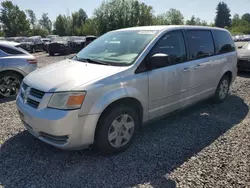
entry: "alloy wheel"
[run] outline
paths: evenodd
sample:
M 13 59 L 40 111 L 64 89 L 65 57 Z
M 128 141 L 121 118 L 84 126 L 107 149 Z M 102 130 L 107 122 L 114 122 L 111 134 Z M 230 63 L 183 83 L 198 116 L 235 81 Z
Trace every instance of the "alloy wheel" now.
M 5 97 L 11 97 L 16 96 L 19 90 L 20 85 L 20 81 L 16 78 L 12 76 L 7 76 L 0 79 L 0 95 L 4 96 Z
M 222 99 L 226 98 L 227 94 L 228 94 L 229 86 L 228 80 L 224 79 L 221 83 L 219 87 L 219 95 L 220 99 Z

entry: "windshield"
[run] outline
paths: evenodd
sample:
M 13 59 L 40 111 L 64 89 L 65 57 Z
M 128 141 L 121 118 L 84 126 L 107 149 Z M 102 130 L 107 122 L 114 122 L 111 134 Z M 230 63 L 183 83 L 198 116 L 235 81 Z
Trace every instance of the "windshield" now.
M 106 34 L 95 40 L 85 48 L 78 53 L 74 59 L 92 59 L 102 61 L 115 66 L 122 66 L 131 65 L 139 55 L 149 43 L 156 35 L 158 31 L 147 31 L 134 30 L 130 31 L 118 31 L 110 32 Z
M 244 49 L 250 50 L 250 43 L 248 43 L 244 45 L 243 48 Z

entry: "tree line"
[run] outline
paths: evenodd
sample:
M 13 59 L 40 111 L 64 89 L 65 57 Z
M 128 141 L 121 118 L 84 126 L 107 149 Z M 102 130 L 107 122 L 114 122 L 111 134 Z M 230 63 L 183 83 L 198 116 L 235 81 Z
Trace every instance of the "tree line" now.
M 154 13 L 153 7 L 137 0 L 109 0 L 104 2 L 96 9 L 95 9 L 92 17 L 88 17 L 87 13 L 81 8 L 70 15 L 59 14 L 53 22 L 49 17 L 47 13 L 43 13 L 41 18 L 37 19 L 35 12 L 32 10 L 22 10 L 10 1 L 5 1 L 1 2 L 0 17 L 0 36 L 30 36 L 39 35 L 44 37 L 49 34 L 56 34 L 62 36 L 76 35 L 80 36 L 89 35 L 101 35 L 111 30 L 134 26 L 157 25 L 184 25 L 182 24 L 190 25 L 215 26 L 228 29 L 233 34 L 250 34 L 250 14 L 246 13 L 241 16 L 237 13 L 231 18 L 230 10 L 227 4 L 223 2 L 219 2 L 216 8 L 216 16 L 214 22 L 208 24 L 205 20 L 201 20 L 200 18 L 193 16 L 189 20 L 185 20 L 183 14 L 178 10 L 171 8 L 164 13 L 156 15 Z

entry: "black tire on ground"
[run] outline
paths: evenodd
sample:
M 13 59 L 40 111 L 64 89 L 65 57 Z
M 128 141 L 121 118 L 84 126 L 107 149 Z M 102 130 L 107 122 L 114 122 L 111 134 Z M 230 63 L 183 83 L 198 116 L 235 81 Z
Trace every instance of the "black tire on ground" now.
M 128 148 L 132 143 L 139 129 L 139 119 L 138 115 L 134 109 L 128 106 L 124 105 L 120 105 L 116 106 L 110 110 L 109 110 L 103 115 L 102 116 L 98 123 L 96 133 L 94 147 L 94 149 L 96 149 L 102 154 L 111 154 L 121 152 Z M 126 144 L 120 147 L 115 147 L 110 144 L 108 137 L 109 132 L 111 125 L 115 119 L 122 115 L 122 114 L 126 114 L 130 116 L 133 119 L 134 123 L 134 130 L 130 139 Z
M 9 97 L 7 97 L 3 95 L 0 93 L 0 97 L 2 98 L 15 99 L 17 95 L 20 88 L 21 83 L 23 78 L 22 76 L 14 72 L 8 72 L 0 74 L 0 80 L 5 77 L 9 77 L 10 76 L 15 78 L 19 81 L 20 85 L 18 86 L 16 94 Z
M 32 49 L 32 53 L 36 53 L 36 50 L 34 46 Z
M 49 56 L 54 56 L 54 53 L 49 51 Z
M 224 75 L 221 79 L 218 85 L 215 93 L 213 97 L 213 101 L 216 103 L 220 103 L 225 102 L 223 101 L 227 98 L 230 86 L 230 80 L 228 76 L 229 75 Z M 222 95 L 221 92 L 225 94 Z

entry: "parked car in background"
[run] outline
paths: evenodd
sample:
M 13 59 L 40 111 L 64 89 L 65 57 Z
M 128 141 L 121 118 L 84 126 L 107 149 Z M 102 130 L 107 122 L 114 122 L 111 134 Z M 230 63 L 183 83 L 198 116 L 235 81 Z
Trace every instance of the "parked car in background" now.
M 86 38 L 82 36 L 70 36 L 72 37 L 68 37 L 68 41 L 69 47 L 71 53 L 74 52 L 78 52 L 85 47 L 86 42 Z
M 48 52 L 48 45 L 51 41 L 53 39 L 49 38 L 42 38 L 41 40 L 43 41 L 44 45 L 43 46 L 43 50 L 47 52 Z
M 50 35 L 46 36 L 46 38 L 53 39 L 59 37 L 59 35 Z
M 238 49 L 238 61 L 237 66 L 240 71 L 250 71 L 250 42 L 249 42 L 245 44 L 242 48 Z
M 19 43 L 25 40 L 27 37 L 23 37 L 25 36 L 21 37 L 6 37 L 5 40 L 8 41 L 18 42 Z
M 5 40 L 5 37 L 0 37 L 1 42 L 3 40 Z
M 85 36 L 86 40 L 85 47 L 92 42 L 98 38 L 95 36 Z
M 77 149 L 87 147 L 92 144 L 103 153 L 113 153 L 125 150 L 132 142 L 142 123 L 180 109 L 184 108 L 204 99 L 211 97 L 217 102 L 223 102 L 227 97 L 230 85 L 235 80 L 237 73 L 237 55 L 232 37 L 227 30 L 213 27 L 189 26 L 147 26 L 123 29 L 106 33 L 78 53 L 72 58 L 41 68 L 25 77 L 22 87 L 16 101 L 21 120 L 29 132 L 43 141 L 61 149 Z
M 37 68 L 37 62 L 36 58 L 18 46 L 19 44 L 14 42 L 4 41 L 0 41 L 0 96 L 2 97 L 11 98 L 15 98 L 18 92 L 23 78 L 28 74 L 33 71 Z
M 50 55 L 53 55 L 57 53 L 64 54 L 66 54 L 78 52 L 85 47 L 90 43 L 96 39 L 96 37 L 94 36 L 69 36 L 65 37 L 58 37 L 53 39 L 48 45 L 48 51 Z
M 54 38 L 48 45 L 48 52 L 50 56 L 52 56 L 57 53 L 62 54 L 69 54 L 70 52 L 69 44 L 68 41 L 69 41 L 68 38 L 70 37 L 56 37 L 58 38 Z
M 20 47 L 24 49 L 29 52 L 35 53 L 37 51 L 43 51 L 44 45 L 43 41 L 38 37 L 30 37 L 26 39 L 20 43 Z
M 42 37 L 40 36 L 32 36 L 28 38 L 35 38 L 42 39 Z

